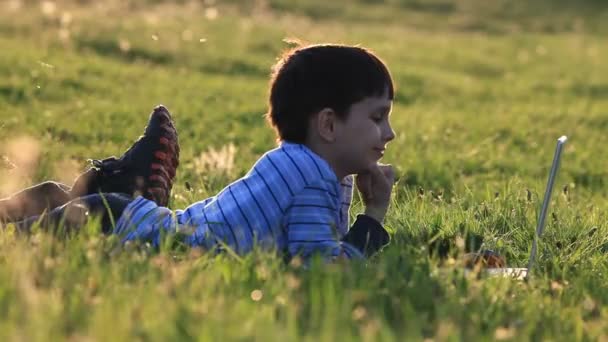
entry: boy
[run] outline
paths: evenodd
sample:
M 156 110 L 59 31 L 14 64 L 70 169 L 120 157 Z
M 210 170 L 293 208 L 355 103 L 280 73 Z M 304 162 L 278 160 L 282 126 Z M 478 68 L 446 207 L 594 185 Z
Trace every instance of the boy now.
M 173 212 L 148 196 L 131 199 L 123 195 L 105 194 L 105 201 L 109 204 L 110 212 L 104 210 L 102 195 L 90 195 L 55 209 L 43 218 L 49 222 L 58 222 L 75 203 L 84 203 L 88 211 L 103 213 L 103 229 L 123 236 L 123 241 L 144 240 L 157 245 L 162 233 L 186 232 L 186 244 L 217 253 L 228 247 L 239 254 L 247 253 L 256 245 L 266 249 L 275 249 L 292 257 L 297 255 L 307 258 L 317 253 L 328 259 L 343 257 L 358 258 L 371 255 L 388 243 L 389 238 L 381 223 L 387 211 L 394 178 L 392 167 L 378 164 L 387 145 L 394 137 L 388 118 L 393 100 L 393 83 L 387 67 L 371 52 L 363 48 L 337 45 L 315 45 L 291 50 L 275 65 L 271 80 L 268 119 L 276 131 L 281 145 L 262 156 L 245 176 L 229 185 L 215 196 L 193 204 L 186 209 Z M 362 196 L 366 212 L 358 217 L 352 227 L 348 230 L 348 212 L 352 194 L 353 174 L 357 174 L 356 185 Z M 16 224 L 24 230 L 41 217 L 31 217 Z M 159 178 L 169 182 L 173 179 L 169 173 L 158 173 Z M 114 227 L 108 226 L 113 217 L 118 219 Z

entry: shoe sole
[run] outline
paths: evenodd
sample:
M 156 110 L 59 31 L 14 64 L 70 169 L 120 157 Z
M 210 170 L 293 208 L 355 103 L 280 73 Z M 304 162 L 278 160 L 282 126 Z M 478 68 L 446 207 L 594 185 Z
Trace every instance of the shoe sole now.
M 177 168 L 179 165 L 179 157 L 180 151 L 178 135 L 171 116 L 167 108 L 161 105 L 155 107 L 152 116 L 156 116 L 160 123 L 160 135 L 158 142 L 161 148 L 154 152 L 154 160 L 151 164 L 151 172 L 148 178 L 148 186 L 145 192 L 147 198 L 153 200 L 158 204 L 167 207 Z

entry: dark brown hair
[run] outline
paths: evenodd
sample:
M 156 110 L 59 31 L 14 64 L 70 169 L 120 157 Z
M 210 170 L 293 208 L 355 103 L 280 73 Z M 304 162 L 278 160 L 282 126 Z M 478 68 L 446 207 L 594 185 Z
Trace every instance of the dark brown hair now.
M 371 96 L 381 96 L 388 88 L 388 97 L 392 100 L 394 96 L 393 81 L 385 64 L 369 50 L 360 47 L 339 45 L 313 45 L 293 49 L 286 52 L 274 66 L 270 84 L 269 107 L 267 118 L 276 131 L 279 139 L 296 143 L 304 143 L 307 136 L 309 120 L 312 115 L 325 108 L 332 108 L 340 118 L 345 119 L 352 104 Z

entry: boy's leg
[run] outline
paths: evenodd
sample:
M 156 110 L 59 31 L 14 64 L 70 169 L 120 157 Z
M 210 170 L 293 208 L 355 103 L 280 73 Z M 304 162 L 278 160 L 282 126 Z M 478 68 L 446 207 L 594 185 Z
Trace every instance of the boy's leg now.
M 173 182 L 179 162 L 179 145 L 177 133 L 169 112 L 164 106 L 160 105 L 155 108 L 151 115 L 143 135 L 118 159 L 113 157 L 102 160 L 92 160 L 93 167 L 82 174 L 77 178 L 71 188 L 63 184 L 54 182 L 47 182 L 28 188 L 0 201 L 0 222 L 11 222 L 18 221 L 30 216 L 39 215 L 45 211 L 61 206 L 72 199 L 101 192 L 106 193 L 124 193 L 134 197 L 140 194 L 162 206 L 167 206 Z
M 87 223 L 89 218 L 94 217 L 101 217 L 101 223 L 102 231 L 105 235 L 111 233 L 117 220 L 119 219 L 125 209 L 133 200 L 127 194 L 111 193 L 106 194 L 94 194 L 78 198 L 70 201 L 63 205 L 43 214 L 29 217 L 17 222 L 13 222 L 19 232 L 24 233 L 29 233 L 34 224 L 39 223 L 41 228 L 48 230 L 54 233 L 58 233 L 62 231 L 66 233 L 77 230 Z
M 100 192 L 105 193 L 124 193 L 135 197 L 140 195 L 154 201 L 162 206 L 167 206 L 174 179 L 179 162 L 179 145 L 177 132 L 169 112 L 164 106 L 160 105 L 153 109 L 143 135 L 118 159 L 113 157 L 102 160 L 92 160 L 93 167 L 77 178 L 70 192 L 72 198 Z
M 21 220 L 26 217 L 37 215 L 50 208 L 54 208 L 63 205 L 72 198 L 69 192 L 70 188 L 63 184 L 49 181 L 22 190 L 6 198 L 0 200 L 0 222 L 8 222 Z

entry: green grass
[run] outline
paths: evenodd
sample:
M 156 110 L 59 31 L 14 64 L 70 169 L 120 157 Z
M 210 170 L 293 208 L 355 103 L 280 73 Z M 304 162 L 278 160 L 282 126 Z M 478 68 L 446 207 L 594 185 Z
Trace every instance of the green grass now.
M 171 206 L 178 208 L 215 193 L 232 180 L 244 174 L 261 153 L 274 146 L 274 135 L 264 122 L 269 68 L 289 43 L 283 40 L 360 44 L 375 50 L 388 64 L 398 86 L 392 120 L 397 135 L 384 158 L 398 169 L 399 180 L 386 224 L 393 237 L 391 245 L 367 264 L 312 265 L 308 270 L 259 251 L 243 258 L 209 256 L 199 250 L 182 250 L 169 240 L 157 251 L 143 245 L 121 246 L 114 237 L 101 237 L 93 223 L 77 236 L 61 240 L 40 232 L 26 238 L 14 236 L 10 229 L 0 232 L 0 340 L 253 340 L 404 340 L 484 340 L 501 339 L 602 340 L 608 338 L 608 294 L 608 161 L 605 157 L 608 127 L 607 6 L 601 1 L 483 1 L 465 0 L 253 1 L 180 2 L 136 1 L 58 2 L 53 13 L 44 14 L 38 2 L 22 1 L 20 9 L 8 9 L 14 2 L 0 3 L 0 154 L 18 167 L 0 170 L 0 194 L 50 178 L 69 182 L 89 158 L 120 154 L 139 135 L 153 105 L 165 103 L 175 117 L 182 147 L 182 160 Z M 512 266 L 525 266 L 556 140 L 561 134 L 569 135 L 533 279 L 528 283 L 464 275 L 458 262 L 464 252 L 482 246 L 500 251 Z M 210 149 L 219 152 L 221 167 L 209 162 Z M 449 249 L 450 259 L 438 260 L 436 249 Z M 357 200 L 352 215 L 362 210 Z

